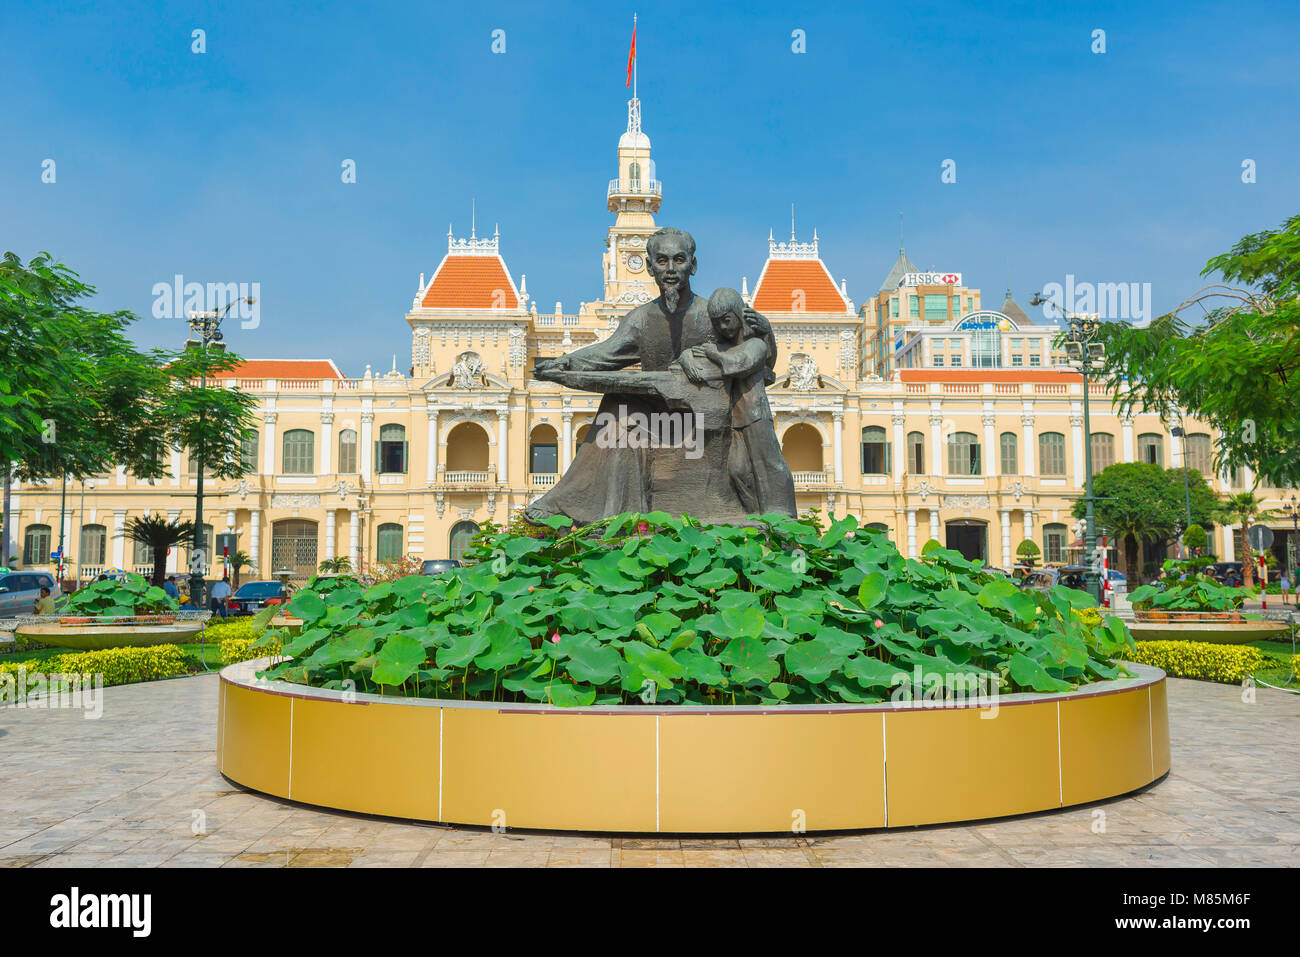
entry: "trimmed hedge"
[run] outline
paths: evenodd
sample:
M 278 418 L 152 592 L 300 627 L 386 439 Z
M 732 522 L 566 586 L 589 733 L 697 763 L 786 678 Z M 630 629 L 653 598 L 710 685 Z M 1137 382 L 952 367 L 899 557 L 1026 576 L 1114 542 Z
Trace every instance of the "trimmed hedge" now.
M 176 645 L 165 644 L 145 647 L 128 647 L 63 654 L 30 661 L 0 663 L 0 681 L 4 675 L 13 675 L 16 680 L 21 670 L 29 676 L 39 673 L 44 675 L 75 674 L 101 674 L 105 686 L 156 680 L 189 674 L 191 670 L 189 659 Z
M 227 665 L 263 657 L 269 655 L 279 655 L 281 648 L 280 642 L 273 639 L 262 643 L 256 648 L 252 647 L 257 638 L 247 638 L 236 637 L 223 640 L 220 645 L 221 663 Z
M 246 616 L 238 618 L 214 621 L 210 619 L 205 626 L 205 640 L 216 643 L 223 643 L 229 639 L 242 639 L 250 641 L 261 635 L 263 627 L 257 626 L 253 616 Z
M 1226 683 L 1238 683 L 1268 665 L 1269 660 L 1260 650 L 1250 646 L 1184 641 L 1137 641 L 1135 649 L 1127 653 L 1128 660 L 1160 668 L 1173 677 L 1182 677 Z

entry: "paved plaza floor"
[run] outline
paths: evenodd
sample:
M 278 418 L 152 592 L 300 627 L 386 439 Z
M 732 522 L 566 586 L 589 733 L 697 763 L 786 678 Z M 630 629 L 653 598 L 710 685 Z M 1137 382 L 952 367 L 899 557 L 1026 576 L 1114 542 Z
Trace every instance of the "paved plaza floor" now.
M 80 711 L 0 709 L 0 866 L 244 867 L 255 866 L 796 866 L 1203 866 L 1300 865 L 1300 697 L 1262 688 L 1250 704 L 1239 687 L 1176 679 L 1168 681 L 1173 769 L 1165 779 L 1139 794 L 1075 809 L 977 824 L 824 835 L 729 839 L 620 837 L 484 830 L 392 821 L 305 807 L 242 790 L 219 775 L 214 756 L 218 684 L 215 675 L 107 688 L 102 718 L 87 721 Z

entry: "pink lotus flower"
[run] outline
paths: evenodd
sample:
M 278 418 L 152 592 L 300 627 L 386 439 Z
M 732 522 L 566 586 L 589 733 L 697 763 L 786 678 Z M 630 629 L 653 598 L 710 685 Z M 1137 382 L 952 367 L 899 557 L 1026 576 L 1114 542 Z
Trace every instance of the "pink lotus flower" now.
M 649 529 L 648 523 L 643 521 L 638 524 L 637 529 L 638 534 L 644 534 Z
M 849 531 L 845 533 L 845 538 L 851 539 L 855 537 L 855 531 Z
M 558 631 L 551 635 L 550 640 L 554 643 L 559 644 L 561 636 Z
M 883 621 L 877 617 L 874 622 L 874 626 L 878 628 L 883 627 Z

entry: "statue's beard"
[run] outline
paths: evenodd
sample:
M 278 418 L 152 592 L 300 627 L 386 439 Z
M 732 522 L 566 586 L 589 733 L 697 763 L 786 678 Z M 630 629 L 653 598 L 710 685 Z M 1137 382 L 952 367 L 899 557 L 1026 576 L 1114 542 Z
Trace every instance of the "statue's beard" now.
M 661 284 L 659 288 L 664 305 L 669 313 L 676 312 L 682 299 L 684 293 L 689 293 L 689 285 L 685 284 L 681 285 Z

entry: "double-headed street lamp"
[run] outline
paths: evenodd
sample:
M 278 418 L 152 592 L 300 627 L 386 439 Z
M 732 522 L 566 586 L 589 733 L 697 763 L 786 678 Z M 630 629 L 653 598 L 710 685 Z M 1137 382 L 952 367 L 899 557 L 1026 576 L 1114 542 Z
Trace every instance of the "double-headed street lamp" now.
M 1300 502 L 1294 492 L 1290 498 L 1284 501 L 1281 507 L 1282 512 L 1293 521 L 1293 537 L 1288 550 L 1288 565 L 1293 584 L 1297 578 L 1297 558 L 1300 558 Z M 1300 594 L 1300 585 L 1297 585 L 1297 594 Z
M 203 517 L 204 467 L 202 444 L 202 429 L 200 429 L 200 441 L 197 448 L 191 451 L 196 461 L 196 515 L 190 572 L 190 599 L 198 609 L 203 607 L 204 591 L 204 574 L 208 557 L 204 549 Z M 220 325 L 232 307 L 242 302 L 252 306 L 256 301 L 253 297 L 247 296 L 229 302 L 220 310 L 190 312 L 188 322 L 191 334 L 185 345 L 187 349 L 225 349 Z M 206 390 L 206 367 L 201 367 L 201 388 Z M 200 423 L 204 411 L 200 405 Z
M 1186 432 L 1182 426 L 1176 426 L 1171 429 L 1171 436 L 1182 439 L 1182 452 L 1185 490 L 1185 522 L 1183 532 L 1183 541 L 1181 545 L 1184 559 L 1188 557 L 1185 541 L 1186 530 L 1192 523 L 1190 504 L 1190 488 L 1187 457 L 1188 449 Z
M 1102 324 L 1096 314 L 1083 314 L 1068 316 L 1060 304 L 1036 291 L 1029 300 L 1031 307 L 1049 303 L 1054 306 L 1068 324 L 1069 330 L 1064 336 L 1067 364 L 1081 372 L 1083 379 L 1083 420 L 1085 467 L 1085 576 L 1086 590 L 1100 604 L 1102 593 L 1099 577 L 1096 549 L 1097 538 L 1094 503 L 1088 380 L 1090 371 L 1099 371 L 1104 363 L 1104 345 L 1094 339 Z

